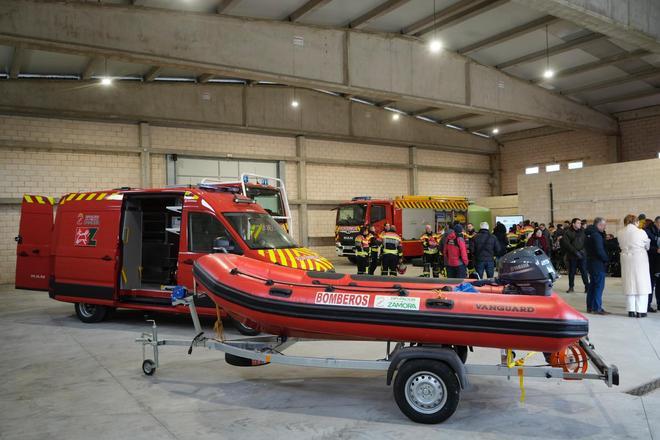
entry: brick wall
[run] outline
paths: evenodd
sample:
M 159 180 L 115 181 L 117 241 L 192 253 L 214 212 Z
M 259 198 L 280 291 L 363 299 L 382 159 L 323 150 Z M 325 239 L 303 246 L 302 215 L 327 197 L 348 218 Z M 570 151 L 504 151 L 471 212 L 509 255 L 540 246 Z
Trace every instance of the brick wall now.
M 622 226 L 622 218 L 629 213 L 636 214 L 643 213 L 652 218 L 660 214 L 660 159 L 651 159 L 642 161 L 627 162 L 588 167 L 577 170 L 567 170 L 555 173 L 535 175 L 522 175 L 518 177 L 519 194 L 518 198 L 520 213 L 533 220 L 543 222 L 550 222 L 550 208 L 549 183 L 553 183 L 555 221 L 569 220 L 575 217 L 591 220 L 597 216 L 605 217 L 612 224 L 609 229 L 613 231 Z
M 564 169 L 568 161 L 582 160 L 585 167 L 616 162 L 616 138 L 588 132 L 564 132 L 550 135 L 506 142 L 501 149 L 501 186 L 502 194 L 514 194 L 518 192 L 517 177 L 525 172 L 525 167 L 539 165 L 541 174 L 545 173 L 544 168 L 545 164 L 560 163 Z
M 25 192 L 57 196 L 68 192 L 125 186 L 141 186 L 138 124 L 105 123 L 11 116 L 0 116 L 0 199 L 18 200 Z M 345 166 L 329 163 L 311 164 L 307 165 L 307 198 L 313 202 L 308 208 L 308 228 L 313 248 L 326 256 L 334 256 L 334 247 L 327 245 L 327 238 L 334 236 L 335 211 L 329 206 L 314 205 L 313 200 L 341 200 L 364 194 L 380 197 L 391 197 L 409 193 L 409 172 L 406 168 L 386 167 Z M 151 148 L 172 151 L 220 155 L 296 157 L 295 138 L 209 130 L 151 126 Z M 387 146 L 307 139 L 307 156 L 312 160 L 368 161 L 405 165 L 409 160 L 409 149 Z M 419 171 L 420 192 L 451 195 L 466 195 L 473 198 L 490 195 L 487 175 L 463 175 L 458 173 Z M 13 282 L 15 259 L 15 237 L 18 231 L 19 205 L 0 203 L 0 283 Z M 418 160 L 424 164 L 448 167 L 471 167 L 489 170 L 489 157 L 480 155 L 418 150 Z M 151 153 L 152 186 L 157 187 L 166 185 L 166 156 L 161 153 Z M 297 189 L 297 163 L 288 160 L 284 169 L 288 193 L 291 200 L 300 198 Z M 299 210 L 292 206 L 292 235 L 298 239 Z
M 620 127 L 622 138 L 622 161 L 628 161 L 641 160 L 657 158 L 660 151 L 660 115 L 656 115 L 639 119 L 623 121 L 620 122 Z

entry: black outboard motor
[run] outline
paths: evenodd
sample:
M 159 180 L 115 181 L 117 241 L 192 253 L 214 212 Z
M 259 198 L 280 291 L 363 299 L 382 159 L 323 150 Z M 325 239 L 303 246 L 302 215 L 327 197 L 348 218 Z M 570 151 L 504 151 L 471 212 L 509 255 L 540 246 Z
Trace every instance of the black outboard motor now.
M 505 285 L 504 289 L 504 293 L 509 294 L 514 294 L 548 296 L 551 295 L 553 283 L 558 277 L 557 273 L 554 268 L 548 256 L 538 247 L 525 247 L 508 253 L 501 258 L 499 262 L 498 273 L 498 282 Z

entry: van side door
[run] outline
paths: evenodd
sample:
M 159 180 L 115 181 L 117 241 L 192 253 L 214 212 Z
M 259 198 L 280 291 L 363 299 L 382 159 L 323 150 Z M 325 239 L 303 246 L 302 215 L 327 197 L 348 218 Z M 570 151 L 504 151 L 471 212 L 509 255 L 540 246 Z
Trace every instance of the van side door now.
M 25 195 L 22 201 L 18 236 L 16 237 L 17 247 L 17 255 L 15 279 L 15 285 L 16 289 L 48 290 L 51 271 L 51 245 L 53 230 L 53 209 L 54 201 L 52 197 L 29 195 Z

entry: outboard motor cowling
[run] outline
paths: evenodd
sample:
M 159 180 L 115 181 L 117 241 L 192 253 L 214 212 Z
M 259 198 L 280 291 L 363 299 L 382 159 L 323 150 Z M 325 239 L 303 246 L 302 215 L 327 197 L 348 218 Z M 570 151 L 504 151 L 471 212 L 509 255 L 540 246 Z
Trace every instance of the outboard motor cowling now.
M 500 259 L 498 269 L 498 281 L 505 285 L 504 293 L 513 294 L 548 296 L 552 293 L 552 289 L 553 283 L 558 277 L 557 273 L 554 268 L 547 255 L 539 247 L 525 247 L 506 254 Z

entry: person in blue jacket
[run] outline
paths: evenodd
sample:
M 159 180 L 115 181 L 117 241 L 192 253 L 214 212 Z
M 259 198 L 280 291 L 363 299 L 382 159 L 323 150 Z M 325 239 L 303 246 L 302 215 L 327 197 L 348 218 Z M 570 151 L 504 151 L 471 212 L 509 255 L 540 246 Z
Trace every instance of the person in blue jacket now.
M 606 222 L 604 218 L 596 217 L 592 225 L 585 230 L 585 247 L 588 271 L 590 279 L 587 291 L 586 304 L 587 312 L 602 315 L 609 314 L 602 308 L 602 296 L 605 285 L 605 280 L 607 264 L 609 260 L 605 247 L 605 234 Z

